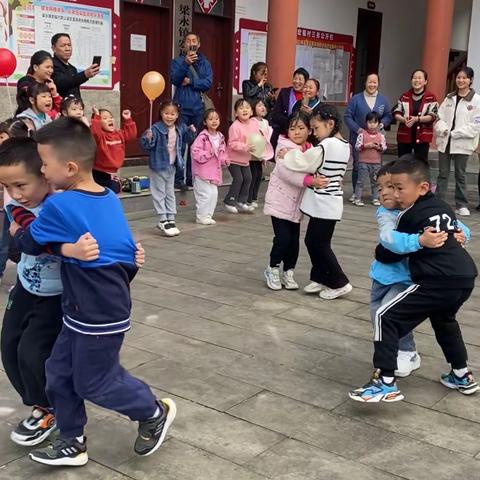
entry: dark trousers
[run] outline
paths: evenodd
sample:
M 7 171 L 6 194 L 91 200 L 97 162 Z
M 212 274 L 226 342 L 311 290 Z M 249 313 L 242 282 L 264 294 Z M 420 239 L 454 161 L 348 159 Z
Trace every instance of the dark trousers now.
M 352 166 L 352 181 L 353 191 L 355 191 L 356 185 L 358 180 L 359 172 L 359 153 L 356 149 L 355 147 L 355 143 L 351 144 Z
M 247 203 L 250 203 L 258 200 L 258 195 L 260 187 L 262 181 L 263 169 L 263 163 L 260 161 L 250 161 L 250 167 L 252 179 L 251 181 Z
M 300 223 L 295 223 L 288 220 L 280 219 L 273 216 L 271 217 L 274 233 L 273 243 L 270 255 L 270 267 L 279 267 L 283 261 L 283 270 L 287 271 L 295 268 L 298 259 L 299 251 Z
M 375 318 L 374 367 L 380 369 L 385 376 L 393 376 L 397 365 L 397 356 L 399 339 L 411 331 L 429 317 L 436 339 L 442 350 L 447 361 L 455 369 L 465 368 L 467 364 L 467 353 L 459 325 L 456 319 L 456 314 L 462 305 L 470 296 L 472 289 L 462 289 L 450 290 L 426 288 L 419 285 L 412 285 L 400 295 L 378 309 Z
M 9 256 L 9 247 L 11 242 L 10 237 L 9 231 L 10 223 L 8 216 L 5 211 L 0 215 L 3 215 L 2 227 L 0 239 L 0 278 L 3 276 Z
M 47 394 L 54 409 L 61 439 L 69 439 L 83 435 L 83 429 L 87 421 L 84 400 L 125 415 L 134 421 L 145 421 L 154 415 L 158 405 L 154 395 L 146 384 L 128 373 L 119 363 L 119 353 L 125 334 L 117 334 L 96 336 L 80 334 L 64 326 L 54 346 L 51 356 L 46 364 L 47 386 Z
M 116 194 L 121 193 L 121 183 L 117 180 L 112 178 L 112 175 L 106 172 L 100 171 L 93 169 L 93 177 L 95 182 L 100 185 L 110 189 Z
M 311 281 L 320 283 L 330 288 L 335 289 L 344 287 L 349 281 L 339 264 L 337 259 L 331 247 L 331 242 L 336 224 L 335 220 L 320 219 L 311 217 L 309 222 L 305 238 L 305 243 L 311 260 L 312 266 L 310 277 Z
M 21 397 L 24 404 L 30 406 L 36 405 L 47 408 L 50 404 L 45 393 L 46 380 L 45 375 L 45 362 L 50 356 L 53 346 L 62 327 L 62 318 L 61 295 L 51 296 L 39 296 L 29 293 L 18 281 L 10 293 L 6 310 L 4 315 L 1 336 L 1 356 L 5 371 L 12 385 Z
M 398 149 L 398 158 L 406 154 L 414 153 L 424 159 L 428 161 L 428 157 L 430 144 L 428 143 L 398 143 L 397 147 Z
M 190 147 L 186 144 L 184 149 L 188 149 L 186 159 L 182 168 L 176 168 L 175 179 L 175 187 L 180 188 L 184 186 L 193 186 L 191 159 Z M 182 113 L 181 118 L 181 122 L 188 126 L 194 125 L 198 133 L 202 130 L 203 126 L 203 113 L 196 115 L 187 115 Z
M 242 166 L 234 164 L 230 164 L 228 168 L 232 177 L 232 183 L 224 200 L 225 204 L 234 206 L 237 203 L 247 203 L 252 178 L 250 166 Z

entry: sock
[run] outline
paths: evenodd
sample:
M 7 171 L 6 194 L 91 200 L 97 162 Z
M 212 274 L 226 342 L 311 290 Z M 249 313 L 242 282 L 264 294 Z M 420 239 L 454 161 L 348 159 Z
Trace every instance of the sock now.
M 466 366 L 465 368 L 459 369 L 453 369 L 454 374 L 459 378 L 463 377 L 464 375 L 468 373 L 468 369 Z
M 383 383 L 387 384 L 391 384 L 394 380 L 394 377 L 387 376 L 383 376 L 383 374 L 381 378 L 383 382 Z
M 74 439 L 78 442 L 83 444 L 84 442 L 84 437 L 83 435 L 78 437 L 77 437 Z
M 154 419 L 159 417 L 161 412 L 160 413 L 160 408 L 158 405 L 155 412 L 149 419 Z

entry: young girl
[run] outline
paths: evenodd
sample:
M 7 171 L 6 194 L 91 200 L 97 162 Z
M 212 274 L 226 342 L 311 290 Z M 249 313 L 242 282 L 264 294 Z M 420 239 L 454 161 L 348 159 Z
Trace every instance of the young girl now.
M 252 178 L 247 201 L 247 205 L 258 209 L 258 203 L 257 201 L 263 173 L 263 166 L 266 161 L 272 159 L 274 153 L 273 148 L 270 142 L 273 130 L 266 118 L 267 113 L 267 109 L 264 102 L 261 99 L 257 99 L 252 102 L 252 109 L 255 121 L 258 121 L 259 131 L 264 138 L 266 143 L 265 149 L 260 158 L 252 155 L 250 162 L 250 167 Z
M 222 166 L 228 165 L 226 154 L 226 146 L 225 139 L 222 133 L 217 130 L 220 124 L 220 118 L 218 113 L 215 109 L 210 109 L 205 111 L 203 123 L 205 127 L 203 131 L 197 136 L 191 148 L 192 168 L 194 191 L 197 209 L 196 218 L 197 223 L 205 225 L 213 225 L 217 222 L 212 218 L 217 203 L 218 195 L 218 187 L 222 182 Z
M 53 99 L 50 88 L 45 84 L 36 83 L 31 88 L 23 89 L 21 93 L 23 96 L 19 99 L 26 107 L 25 99 L 28 99 L 29 107 L 22 110 L 17 116 L 17 118 L 28 119 L 33 123 L 35 130 L 37 130 L 46 124 L 51 122 L 52 120 L 49 114 L 53 106 Z
M 337 221 L 341 220 L 343 209 L 343 197 L 342 182 L 347 166 L 350 155 L 350 144 L 339 134 L 341 123 L 340 116 L 335 107 L 328 104 L 322 103 L 318 107 L 310 122 L 314 135 L 320 142 L 319 146 L 311 149 L 304 153 L 298 150 L 291 150 L 285 156 L 285 165 L 292 170 L 312 173 L 326 177 L 329 181 L 327 185 L 321 188 L 310 186 L 306 189 L 299 209 L 310 218 L 305 238 L 305 242 L 312 264 L 310 279 L 311 283 L 304 288 L 305 293 L 320 293 L 321 298 L 330 300 L 349 293 L 353 289 L 348 279 L 342 270 L 331 247 L 331 241 Z M 311 157 L 316 157 L 313 162 Z
M 169 237 L 179 235 L 180 232 L 175 223 L 176 209 L 176 203 L 174 185 L 176 166 L 181 169 L 183 164 L 182 154 L 185 142 L 189 143 L 193 141 L 194 134 L 192 130 L 179 121 L 180 111 L 179 105 L 171 101 L 164 101 L 160 107 L 160 120 L 144 133 L 140 140 L 141 147 L 149 154 L 150 182 L 150 188 L 155 209 L 159 217 L 159 222 L 157 226 L 163 234 Z
M 234 107 L 236 119 L 232 124 L 229 129 L 227 149 L 227 157 L 230 163 L 229 170 L 233 178 L 230 188 L 224 200 L 225 207 L 228 212 L 233 213 L 243 212 L 248 213 L 253 212 L 254 208 L 247 205 L 248 196 L 252 177 L 249 164 L 252 154 L 255 150 L 255 146 L 249 143 L 249 137 L 259 133 L 258 121 L 252 118 L 252 109 L 248 101 L 242 98 L 236 101 Z
M 90 125 L 87 119 L 84 114 L 84 110 L 85 108 L 83 100 L 78 98 L 71 94 L 64 98 L 61 104 L 61 115 L 69 117 L 76 118 L 84 122 L 86 125 L 90 127 Z
M 312 147 L 307 140 L 310 134 L 309 117 L 305 112 L 296 112 L 289 117 L 287 136 L 280 135 L 276 153 L 276 165 L 270 177 L 265 200 L 264 214 L 271 216 L 274 233 L 273 244 L 270 255 L 270 263 L 265 270 L 264 274 L 268 287 L 273 290 L 281 290 L 283 284 L 287 290 L 299 289 L 294 277 L 294 270 L 298 258 L 299 248 L 300 223 L 302 216 L 299 208 L 306 185 L 314 184 L 318 187 L 323 186 L 326 180 L 296 171 L 289 170 L 284 163 L 283 156 L 287 150 L 297 150 L 303 152 Z M 283 272 L 280 274 L 280 266 L 283 262 Z

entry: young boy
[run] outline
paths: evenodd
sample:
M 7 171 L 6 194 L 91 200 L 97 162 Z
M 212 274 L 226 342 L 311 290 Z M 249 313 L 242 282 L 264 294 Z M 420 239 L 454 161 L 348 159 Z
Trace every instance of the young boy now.
M 106 109 L 99 109 L 94 105 L 91 111 L 93 111 L 91 127 L 91 131 L 97 144 L 97 149 L 93 172 L 93 179 L 100 185 L 109 188 L 116 193 L 121 192 L 121 185 L 118 179 L 114 176 L 122 166 L 125 159 L 125 146 L 127 142 L 135 139 L 137 135 L 137 129 L 136 124 L 131 117 L 131 110 L 124 110 L 122 113 L 124 124 L 121 129 L 116 129 L 112 113 Z
M 367 130 L 359 134 L 354 148 L 359 152 L 359 175 L 354 194 L 355 198 L 353 203 L 357 206 L 363 207 L 365 205 L 362 199 L 364 184 L 369 177 L 372 196 L 372 204 L 379 207 L 378 191 L 376 183 L 376 177 L 382 163 L 382 154 L 387 148 L 385 137 L 379 130 L 380 122 L 380 117 L 378 113 L 373 111 L 368 113 L 366 117 Z
M 405 398 L 397 387 L 394 376 L 399 339 L 412 330 L 429 317 L 438 342 L 452 368 L 451 372 L 441 376 L 441 383 L 464 394 L 474 394 L 479 388 L 467 366 L 467 353 L 456 317 L 456 313 L 471 294 L 477 272 L 475 264 L 470 256 L 453 235 L 457 229 L 455 214 L 446 203 L 436 198 L 430 190 L 428 164 L 412 155 L 405 155 L 391 167 L 392 182 L 395 188 L 395 198 L 403 210 L 397 220 L 397 231 L 412 234 L 423 232 L 430 227 L 436 231 L 447 233 L 443 245 L 438 248 L 422 248 L 409 256 L 409 267 L 414 284 L 377 311 L 375 318 L 374 366 L 376 370 L 370 382 L 363 387 L 349 392 L 350 399 L 363 402 L 394 402 Z
M 159 448 L 176 414 L 176 405 L 170 398 L 158 401 L 146 384 L 130 375 L 119 363 L 119 354 L 125 333 L 130 327 L 130 314 L 131 304 L 129 284 L 137 272 L 134 261 L 135 245 L 119 201 L 113 192 L 94 183 L 92 175 L 96 146 L 87 126 L 75 119 L 61 118 L 37 132 L 38 151 L 43 163 L 42 170 L 48 182 L 65 192 L 48 197 L 38 218 L 26 229 L 15 231 L 15 239 L 29 254 L 36 254 L 45 244 L 69 242 L 88 231 L 97 240 L 100 251 L 99 258 L 91 263 L 64 259 L 61 273 L 63 288 L 63 326 L 46 366 L 47 393 L 55 412 L 59 437 L 51 446 L 29 453 L 33 460 L 44 464 L 77 466 L 87 464 L 88 458 L 83 429 L 87 421 L 84 400 L 117 411 L 139 422 L 139 432 L 134 449 L 138 455 L 150 455 Z

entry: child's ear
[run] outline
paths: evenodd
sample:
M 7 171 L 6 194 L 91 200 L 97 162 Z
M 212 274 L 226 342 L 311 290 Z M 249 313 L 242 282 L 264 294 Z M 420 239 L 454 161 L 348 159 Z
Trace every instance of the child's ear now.
M 79 165 L 74 162 L 68 162 L 67 165 L 67 175 L 70 177 L 75 176 L 79 171 Z
M 420 184 L 420 194 L 423 195 L 424 195 L 430 191 L 431 186 L 429 182 L 428 182 L 425 181 Z

